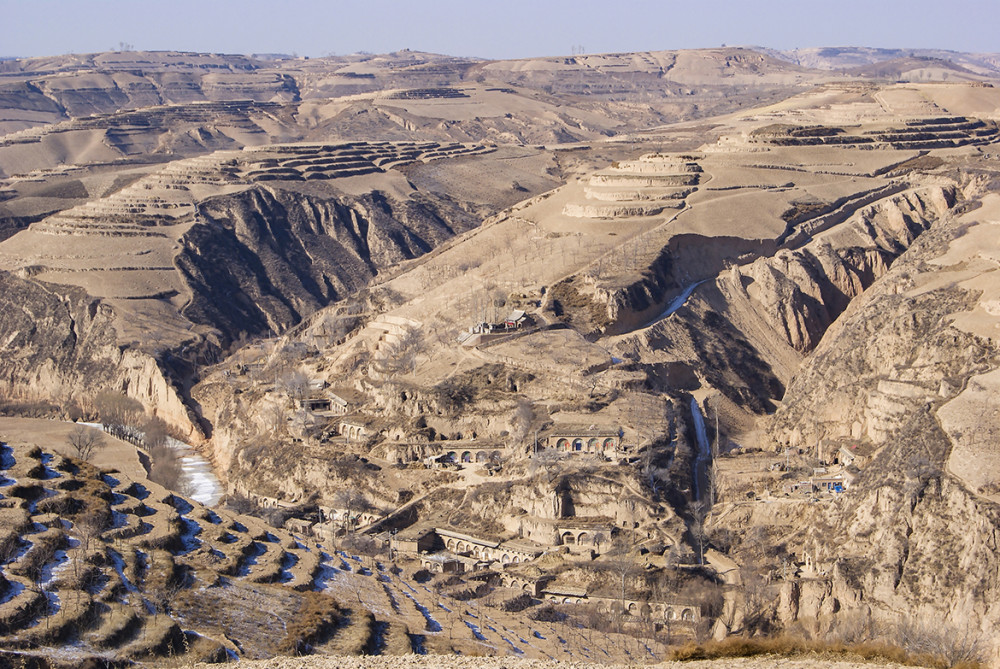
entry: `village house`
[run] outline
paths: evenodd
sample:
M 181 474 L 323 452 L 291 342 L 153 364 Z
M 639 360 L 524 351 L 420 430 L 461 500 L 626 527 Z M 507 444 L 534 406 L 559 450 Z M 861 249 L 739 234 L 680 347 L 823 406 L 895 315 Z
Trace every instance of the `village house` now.
M 784 490 L 786 494 L 801 493 L 807 494 L 822 493 L 841 493 L 847 490 L 853 483 L 857 475 L 847 470 L 842 470 L 835 473 L 826 472 L 825 468 L 820 468 L 811 478 L 784 485 Z
M 459 574 L 474 571 L 486 566 L 486 563 L 478 559 L 461 556 L 457 556 L 440 553 L 421 556 L 420 561 L 423 568 L 434 573 Z
M 466 558 L 463 564 L 467 567 L 474 563 L 480 563 L 484 566 L 498 561 L 503 566 L 510 564 L 519 564 L 533 560 L 544 552 L 544 547 L 529 541 L 516 539 L 504 540 L 482 538 L 443 528 L 424 528 L 419 530 L 407 531 L 391 538 L 390 547 L 403 553 L 426 555 L 443 555 L 449 558 Z M 440 562 L 443 558 L 435 558 Z
M 547 448 L 563 452 L 595 454 L 610 458 L 618 454 L 621 448 L 621 429 L 604 426 L 565 425 L 556 427 L 546 438 L 546 444 Z
M 420 529 L 407 528 L 407 529 L 391 536 L 389 542 L 391 550 L 407 553 L 416 554 L 428 552 L 434 550 L 438 543 L 439 539 L 433 528 L 418 528 Z
M 328 397 L 314 396 L 298 398 L 295 403 L 298 409 L 314 413 L 330 412 L 331 408 L 331 401 Z
M 518 329 L 522 327 L 526 320 L 526 313 L 522 310 L 513 310 L 506 318 L 503 324 L 505 329 L 510 330 Z
M 874 453 L 874 447 L 870 444 L 851 444 L 840 446 L 834 457 L 834 463 L 840 464 L 844 467 L 852 467 L 862 468 L 869 463 Z
M 506 318 L 499 322 L 481 322 L 477 323 L 458 335 L 457 342 L 465 346 L 475 346 L 492 339 L 496 339 L 521 329 L 529 322 L 529 318 L 523 310 L 516 310 L 509 313 Z
M 345 415 L 355 410 L 364 403 L 366 398 L 364 394 L 349 388 L 334 388 L 327 391 L 330 400 L 332 412 L 339 415 Z
M 351 441 L 363 441 L 378 432 L 376 421 L 372 419 L 361 416 L 355 416 L 339 421 L 337 433 Z

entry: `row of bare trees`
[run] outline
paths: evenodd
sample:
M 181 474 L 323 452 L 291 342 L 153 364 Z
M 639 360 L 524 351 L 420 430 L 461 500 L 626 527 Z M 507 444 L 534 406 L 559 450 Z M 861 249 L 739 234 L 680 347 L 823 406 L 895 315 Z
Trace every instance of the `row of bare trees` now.
M 180 491 L 182 486 L 182 472 L 179 453 L 168 445 L 169 427 L 161 418 L 148 416 L 140 402 L 119 393 L 103 391 L 94 398 L 93 407 L 104 429 L 112 435 L 127 439 L 143 447 L 149 455 L 150 464 L 149 479 L 167 488 Z M 78 423 L 67 436 L 67 442 L 75 456 L 89 462 L 108 443 L 102 430 Z

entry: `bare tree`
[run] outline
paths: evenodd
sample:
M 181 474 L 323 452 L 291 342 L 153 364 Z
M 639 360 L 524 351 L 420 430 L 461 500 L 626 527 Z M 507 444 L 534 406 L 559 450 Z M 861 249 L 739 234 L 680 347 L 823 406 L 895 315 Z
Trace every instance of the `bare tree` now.
M 261 413 L 267 426 L 269 427 L 273 435 L 281 435 L 287 428 L 287 408 L 275 399 L 271 399 L 262 408 Z
M 376 371 L 390 375 L 401 375 L 411 372 L 416 366 L 417 354 L 422 351 L 424 347 L 422 331 L 416 328 L 411 328 L 394 340 L 384 342 L 378 349 L 378 356 L 376 360 Z
M 529 467 L 529 474 L 534 475 L 540 469 L 544 472 L 557 463 L 562 459 L 563 454 L 556 450 L 551 448 L 547 448 L 539 451 L 532 455 Z
M 103 432 L 95 428 L 82 425 L 76 425 L 68 435 L 67 440 L 69 444 L 73 449 L 76 456 L 81 459 L 87 461 L 99 450 L 106 445 Z
M 333 501 L 335 505 L 344 511 L 343 523 L 342 524 L 343 528 L 348 531 L 353 531 L 354 518 L 355 514 L 370 510 L 374 508 L 370 501 L 362 494 L 354 490 L 342 489 L 337 491 L 334 496 Z
M 518 402 L 511 421 L 511 439 L 514 444 L 521 444 L 529 434 L 533 417 L 533 410 L 530 402 L 522 398 Z
M 681 552 L 680 548 L 677 544 L 673 544 L 664 554 L 665 563 L 664 576 L 666 586 L 671 589 L 676 589 L 680 582 L 680 574 L 678 570 L 678 566 L 681 558 Z
M 745 563 L 740 570 L 741 583 L 740 587 L 743 609 L 743 628 L 751 636 L 757 633 L 767 633 L 771 631 L 773 599 L 768 585 L 761 572 L 760 565 L 749 563 Z
M 161 419 L 157 417 L 153 417 L 146 421 L 143 427 L 143 443 L 147 450 L 153 450 L 165 446 L 168 435 L 168 429 L 166 423 Z
M 624 615 L 627 611 L 626 600 L 628 581 L 636 574 L 638 567 L 634 558 L 630 553 L 633 547 L 631 542 L 626 537 L 624 533 L 620 533 L 615 538 L 607 562 L 610 568 L 619 578 L 620 592 L 620 614 Z M 618 631 L 621 632 L 621 619 L 618 623 Z
M 149 450 L 150 463 L 149 479 L 167 488 L 179 492 L 182 480 L 182 471 L 180 457 L 176 450 L 165 445 L 161 445 Z
M 706 528 L 707 520 L 711 507 L 707 501 L 704 500 L 691 504 L 692 516 L 689 527 L 689 531 L 695 544 L 697 545 L 699 557 L 699 564 L 704 564 L 705 545 L 708 539 L 708 532 Z
M 651 591 L 651 597 L 654 601 L 663 605 L 667 604 L 673 592 L 670 582 L 671 578 L 665 569 L 656 579 L 653 583 Z M 669 645 L 672 641 L 673 625 L 674 621 L 671 616 L 664 616 L 663 627 L 665 637 L 664 642 Z
M 293 399 L 301 399 L 306 396 L 309 390 L 310 379 L 306 373 L 299 369 L 293 369 L 284 374 L 279 382 L 281 386 Z
M 128 427 L 137 427 L 143 414 L 143 407 L 139 402 L 122 394 L 113 392 L 102 392 L 95 398 L 95 404 L 102 423 L 107 426 Z
M 92 542 L 100 537 L 106 525 L 107 517 L 93 510 L 90 510 L 76 518 L 72 524 L 84 550 L 89 552 Z

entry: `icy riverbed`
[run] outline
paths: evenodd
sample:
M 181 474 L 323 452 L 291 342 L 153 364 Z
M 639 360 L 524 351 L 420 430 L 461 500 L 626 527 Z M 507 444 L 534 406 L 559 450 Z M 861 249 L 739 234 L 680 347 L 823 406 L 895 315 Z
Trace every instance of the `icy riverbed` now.
M 708 485 L 708 468 L 711 464 L 711 451 L 703 415 L 700 407 L 696 399 L 692 398 L 690 405 L 697 444 L 697 452 L 694 467 L 694 482 L 695 498 L 700 501 Z
M 209 461 L 187 444 L 172 438 L 168 438 L 167 442 L 169 446 L 181 452 L 181 458 L 182 480 L 191 498 L 207 506 L 215 506 L 223 495 L 223 489 L 221 483 L 214 473 Z
M 193 499 L 207 506 L 213 506 L 218 503 L 224 493 L 222 485 L 212 469 L 210 462 L 187 443 L 168 437 L 166 442 L 168 446 L 178 451 L 180 456 L 182 483 L 186 493 Z M 100 423 L 81 423 L 80 424 L 99 429 L 103 429 Z

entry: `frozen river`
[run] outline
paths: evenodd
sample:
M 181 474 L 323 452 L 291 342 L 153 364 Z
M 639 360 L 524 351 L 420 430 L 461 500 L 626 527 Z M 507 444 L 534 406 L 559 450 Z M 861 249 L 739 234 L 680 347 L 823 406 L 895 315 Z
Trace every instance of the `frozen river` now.
M 209 461 L 187 443 L 168 437 L 166 442 L 168 446 L 178 451 L 180 456 L 181 472 L 181 489 L 191 498 L 207 506 L 213 506 L 218 503 L 224 493 L 221 481 L 216 477 Z M 102 430 L 101 423 L 81 423 L 79 423 Z
M 172 438 L 168 438 L 167 442 L 170 447 L 179 451 L 181 455 L 182 486 L 191 498 L 207 506 L 215 506 L 223 495 L 223 489 L 221 483 L 214 473 L 209 461 L 200 454 L 190 445 Z
M 697 451 L 694 466 L 694 481 L 695 499 L 701 501 L 710 484 L 708 469 L 711 465 L 711 451 L 703 415 L 696 398 L 692 398 L 690 405 L 697 446 Z M 709 504 L 712 498 L 708 498 Z

